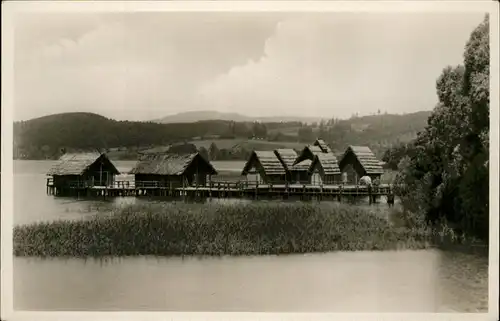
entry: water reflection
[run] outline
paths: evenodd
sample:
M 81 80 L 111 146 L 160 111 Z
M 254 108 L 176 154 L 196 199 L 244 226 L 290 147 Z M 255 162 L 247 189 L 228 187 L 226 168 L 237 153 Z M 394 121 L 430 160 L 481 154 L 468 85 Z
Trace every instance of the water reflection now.
M 487 306 L 484 294 L 487 288 L 486 270 L 460 268 L 455 258 L 436 250 L 424 251 L 360 252 L 258 257 L 186 259 L 172 258 L 135 257 L 104 260 L 54 259 L 48 260 L 16 258 L 14 262 L 15 284 L 15 308 L 22 310 L 146 310 L 213 311 L 368 312 L 440 312 L 485 310 Z M 475 258 L 464 258 L 471 265 L 483 265 Z M 463 282 L 469 278 L 478 282 Z

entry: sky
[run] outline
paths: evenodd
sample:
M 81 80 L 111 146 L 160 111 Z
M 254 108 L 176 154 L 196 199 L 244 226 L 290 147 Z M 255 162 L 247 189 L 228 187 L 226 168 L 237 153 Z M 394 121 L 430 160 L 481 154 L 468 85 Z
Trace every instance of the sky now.
M 150 120 L 185 111 L 208 110 L 239 113 L 259 117 L 284 115 L 346 118 L 355 113 L 365 115 L 379 112 L 404 113 L 433 109 L 437 101 L 435 83 L 444 66 L 462 64 L 464 47 L 472 31 L 485 17 L 479 13 L 237 13 L 197 13 L 151 12 L 144 13 L 26 13 L 16 17 L 14 52 L 14 120 L 25 120 L 51 114 L 67 112 L 91 112 L 119 120 Z

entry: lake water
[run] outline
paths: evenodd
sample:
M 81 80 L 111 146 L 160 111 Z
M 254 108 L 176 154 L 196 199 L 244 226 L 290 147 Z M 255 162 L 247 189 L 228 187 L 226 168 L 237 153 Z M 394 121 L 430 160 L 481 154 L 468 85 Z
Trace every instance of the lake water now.
M 486 312 L 488 303 L 488 257 L 438 250 L 418 251 L 350 252 L 304 255 L 213 258 L 175 258 L 129 257 L 104 260 L 14 258 L 14 309 L 19 310 L 79 310 L 206 311 L 325 312 Z M 106 201 L 65 198 L 55 198 L 45 194 L 45 174 L 51 165 L 51 161 L 14 161 L 14 224 L 23 224 L 56 219 L 84 219 L 93 216 L 97 208 L 111 208 L 129 203 L 145 201 L 132 198 L 118 198 Z M 216 170 L 241 170 L 242 162 L 214 162 Z M 134 162 L 116 162 L 119 170 L 125 172 L 133 166 Z

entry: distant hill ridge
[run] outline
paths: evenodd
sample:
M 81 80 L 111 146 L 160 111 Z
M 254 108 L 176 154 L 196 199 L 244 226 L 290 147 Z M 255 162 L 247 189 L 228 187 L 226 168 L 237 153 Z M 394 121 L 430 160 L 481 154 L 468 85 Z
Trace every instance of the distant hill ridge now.
M 260 117 L 253 117 L 244 115 L 237 113 L 229 113 L 206 110 L 204 111 L 190 111 L 167 116 L 159 119 L 153 120 L 153 122 L 166 124 L 169 123 L 187 123 L 210 120 L 222 120 L 240 122 L 252 122 L 256 121 L 265 122 L 297 122 L 308 123 L 308 124 L 321 121 L 321 118 L 317 117 L 297 116 L 282 116 Z
M 59 157 L 63 149 L 68 151 L 79 150 L 111 150 L 120 151 L 125 158 L 135 159 L 138 150 L 180 143 L 195 142 L 197 146 L 204 145 L 207 150 L 213 141 L 220 147 L 224 146 L 246 146 L 250 148 L 258 145 L 269 148 L 280 145 L 289 146 L 309 142 L 317 137 L 323 137 L 335 150 L 343 150 L 347 144 L 370 146 L 377 154 L 395 144 L 411 140 L 426 126 L 430 112 L 425 111 L 403 115 L 384 114 L 360 117 L 343 120 L 327 121 L 322 128 L 302 125 L 298 122 L 264 122 L 265 131 L 259 130 L 258 139 L 253 140 L 257 132 L 256 125 L 252 121 L 238 122 L 231 120 L 201 120 L 189 123 L 176 122 L 163 124 L 152 122 L 118 121 L 97 114 L 80 112 L 56 114 L 14 123 L 14 159 L 51 159 Z M 240 159 L 245 153 L 231 155 L 231 147 L 229 147 L 227 158 Z M 303 129 L 309 129 L 309 134 L 305 133 Z

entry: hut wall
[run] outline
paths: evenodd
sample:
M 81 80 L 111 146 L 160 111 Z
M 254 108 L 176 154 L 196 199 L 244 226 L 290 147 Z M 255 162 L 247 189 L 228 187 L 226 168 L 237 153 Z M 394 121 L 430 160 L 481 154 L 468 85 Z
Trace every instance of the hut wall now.
M 309 175 L 308 171 L 302 170 L 304 171 L 294 171 L 290 172 L 290 180 L 288 180 L 288 182 L 293 184 L 297 183 L 302 184 L 310 184 L 311 180 L 311 176 Z
M 82 177 L 78 175 L 54 175 L 53 177 L 53 181 L 54 187 L 59 188 L 68 188 L 73 184 L 84 181 L 83 177 Z
M 250 168 L 247 173 L 246 178 L 247 181 L 252 184 L 261 184 L 265 182 L 263 181 L 261 173 L 263 173 L 263 172 L 262 168 L 257 168 L 255 160 L 252 160 L 252 164 Z
M 315 162 L 314 168 L 312 170 L 311 180 L 311 184 L 316 185 L 327 185 L 340 184 L 342 181 L 342 176 L 339 172 L 339 174 L 326 174 L 323 169 L 320 163 L 319 162 Z M 319 175 L 319 180 L 318 178 Z
M 311 185 L 323 185 L 323 180 L 321 175 L 318 171 L 314 171 L 311 176 Z
M 323 175 L 322 178 L 323 184 L 328 185 L 334 185 L 342 183 L 341 174 L 329 174 L 327 175 Z
M 84 175 L 85 179 L 89 180 L 93 180 L 95 186 L 104 186 L 112 184 L 115 179 L 114 169 L 113 171 L 112 165 L 109 160 L 101 158 L 101 159 L 97 161 L 89 167 L 86 171 Z
M 166 175 L 144 174 L 136 174 L 135 177 L 136 186 L 140 187 L 143 186 L 147 186 L 157 181 L 159 185 L 165 187 L 170 187 L 175 188 L 182 187 L 184 182 L 185 176 L 175 175 Z
M 264 175 L 266 176 L 262 176 L 264 184 L 285 184 L 286 182 L 286 175 Z
M 347 179 L 348 183 L 357 184 L 358 179 L 366 174 L 364 169 L 359 162 L 355 155 L 350 151 L 341 161 L 339 165 L 340 169 L 342 173 L 347 173 Z
M 208 163 L 201 156 L 197 156 L 191 163 L 189 167 L 185 169 L 184 176 L 187 180 L 189 184 L 193 185 L 201 186 L 205 186 L 208 180 L 207 178 L 211 173 L 211 169 Z
M 286 174 L 278 175 L 268 175 L 260 163 L 257 158 L 252 158 L 250 168 L 246 176 L 248 182 L 254 183 L 258 182 L 260 184 L 285 184 L 287 178 Z
M 359 176 L 357 172 L 351 164 L 349 164 L 343 169 L 342 174 L 342 179 L 343 183 L 350 185 L 357 185 L 359 180 L 362 176 Z

